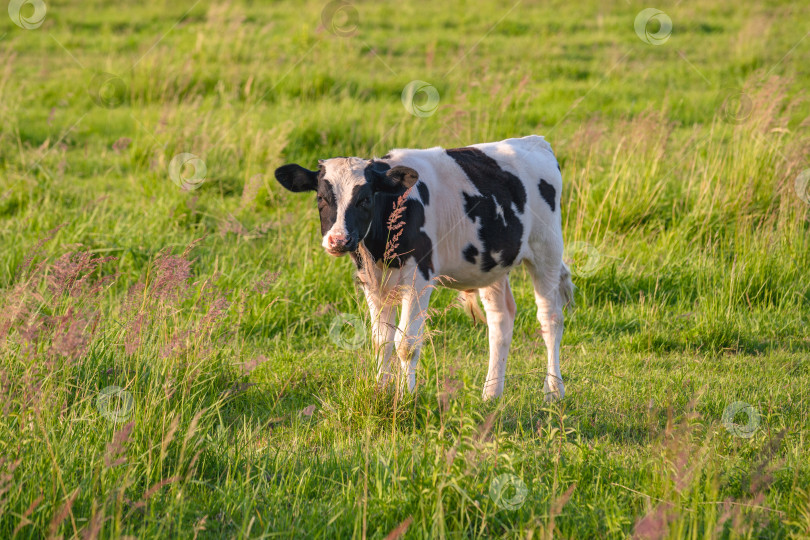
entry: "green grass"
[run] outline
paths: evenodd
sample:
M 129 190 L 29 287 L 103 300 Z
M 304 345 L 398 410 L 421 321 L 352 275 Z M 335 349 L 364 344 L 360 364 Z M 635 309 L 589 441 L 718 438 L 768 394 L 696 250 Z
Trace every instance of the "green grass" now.
M 383 537 L 406 521 L 406 537 L 624 538 L 630 536 L 689 538 L 800 538 L 810 536 L 809 364 L 810 352 L 810 207 L 795 180 L 810 164 L 810 101 L 806 2 L 668 2 L 656 6 L 673 19 L 673 35 L 659 47 L 642 42 L 633 29 L 636 14 L 650 5 L 634 2 L 356 2 L 357 33 L 342 38 L 322 27 L 323 2 L 79 2 L 49 1 L 43 26 L 27 31 L 0 17 L 0 537 Z M 577 308 L 567 314 L 562 366 L 568 394 L 558 405 L 541 401 L 545 359 L 527 274 L 521 268 L 511 275 L 518 311 L 504 397 L 495 404 L 479 399 L 487 362 L 486 330 L 455 309 L 451 291 L 435 293 L 414 396 L 377 392 L 369 340 L 356 349 L 337 346 L 328 329 L 339 312 L 368 318 L 350 261 L 323 254 L 313 198 L 286 193 L 273 179 L 273 168 L 291 160 L 313 168 L 316 159 L 340 155 L 379 156 L 394 147 L 458 146 L 535 133 L 547 136 L 562 163 L 564 231 L 577 284 Z M 194 192 L 181 191 L 167 175 L 171 158 L 182 151 L 199 155 L 207 167 L 206 181 Z M 402 89 L 415 78 L 433 84 L 441 97 L 435 115 L 410 116 L 401 102 Z M 750 439 L 732 434 L 723 424 L 724 410 L 736 401 L 757 409 L 760 423 Z M 504 509 L 490 494 L 505 473 L 525 483 L 524 500 Z M 123 387 L 131 398 L 117 422 L 102 414 L 106 387 Z M 117 94 L 98 93 L 99 71 L 119 77 Z M 743 92 L 740 111 L 725 98 Z

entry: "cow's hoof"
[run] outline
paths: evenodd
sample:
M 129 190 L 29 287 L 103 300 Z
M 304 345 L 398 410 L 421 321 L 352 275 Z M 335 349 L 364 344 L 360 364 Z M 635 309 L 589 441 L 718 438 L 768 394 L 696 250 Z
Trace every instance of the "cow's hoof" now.
M 481 394 L 485 401 L 492 399 L 498 399 L 503 393 L 503 376 L 499 377 L 496 375 L 487 375 L 486 383 L 484 381 L 484 389 Z
M 386 390 L 395 384 L 395 380 L 390 374 L 382 373 L 377 375 L 376 386 L 378 390 Z
M 559 378 L 548 376 L 545 381 L 543 389 L 545 402 L 549 403 L 559 401 L 564 397 L 565 391 L 563 382 Z

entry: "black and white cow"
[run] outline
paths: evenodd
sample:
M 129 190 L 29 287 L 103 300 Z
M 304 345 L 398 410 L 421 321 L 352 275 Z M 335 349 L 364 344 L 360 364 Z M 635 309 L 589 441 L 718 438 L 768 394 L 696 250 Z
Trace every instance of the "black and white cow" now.
M 392 354 L 394 346 L 410 391 L 415 387 L 415 375 L 430 296 L 436 283 L 462 291 L 467 308 L 477 308 L 476 291 L 484 304 L 489 333 L 490 360 L 483 392 L 485 399 L 502 395 L 508 351 L 511 343 L 516 307 L 507 276 L 519 263 L 525 264 L 533 283 L 536 306 L 548 357 L 544 389 L 546 399 L 561 399 L 565 393 L 559 363 L 563 323 L 563 306 L 572 300 L 573 286 L 563 255 L 560 207 L 562 176 L 550 145 L 538 135 L 458 148 L 396 149 L 379 159 L 339 158 L 320 160 L 317 172 L 292 163 L 275 170 L 276 179 L 289 191 L 316 191 L 324 250 L 335 256 L 351 253 L 372 315 L 373 337 L 382 383 L 386 383 L 398 372 Z M 392 228 L 389 218 L 399 203 L 399 216 Z M 400 322 L 396 325 L 396 304 L 400 304 Z

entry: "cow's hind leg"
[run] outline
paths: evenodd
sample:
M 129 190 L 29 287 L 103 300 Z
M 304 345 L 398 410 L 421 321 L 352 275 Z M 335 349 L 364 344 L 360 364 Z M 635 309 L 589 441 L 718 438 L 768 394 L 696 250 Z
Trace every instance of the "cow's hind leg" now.
M 527 261 L 526 265 L 532 278 L 537 309 L 537 318 L 540 324 L 543 337 L 547 350 L 547 370 L 544 382 L 544 396 L 546 401 L 555 401 L 563 398 L 565 391 L 560 369 L 560 346 L 564 328 L 563 307 L 572 301 L 573 293 L 573 286 L 568 268 L 561 260 L 561 252 L 559 257 L 550 257 L 546 252 L 542 263 Z
M 485 309 L 488 327 L 490 355 L 488 371 L 483 390 L 483 399 L 498 398 L 503 393 L 507 357 L 512 338 L 516 310 L 516 306 L 509 283 L 508 276 L 504 276 L 501 280 L 488 287 L 479 289 L 480 296 Z

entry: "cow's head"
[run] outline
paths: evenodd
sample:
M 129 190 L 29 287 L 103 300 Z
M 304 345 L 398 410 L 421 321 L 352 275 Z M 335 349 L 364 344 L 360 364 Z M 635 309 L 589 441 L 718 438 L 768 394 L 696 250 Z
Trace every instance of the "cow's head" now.
M 295 164 L 287 164 L 275 170 L 275 177 L 282 186 L 293 192 L 316 191 L 321 224 L 322 246 L 331 255 L 338 256 L 357 250 L 360 242 L 369 234 L 375 212 L 375 196 L 379 193 L 400 193 L 413 186 L 418 181 L 418 172 L 402 165 L 391 168 L 386 162 L 345 157 L 319 160 L 319 171 L 312 171 Z

